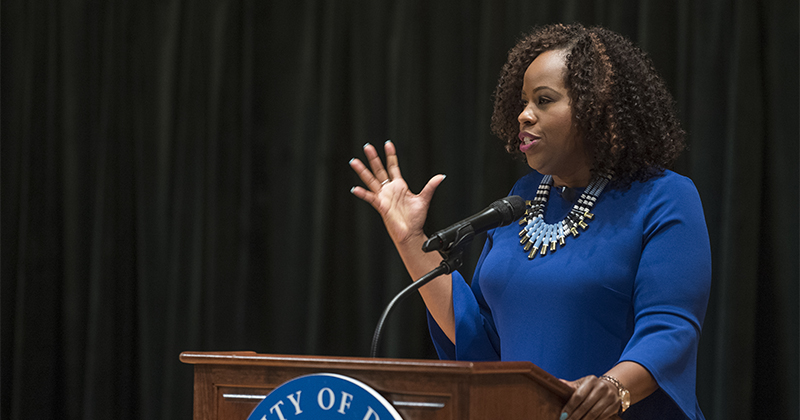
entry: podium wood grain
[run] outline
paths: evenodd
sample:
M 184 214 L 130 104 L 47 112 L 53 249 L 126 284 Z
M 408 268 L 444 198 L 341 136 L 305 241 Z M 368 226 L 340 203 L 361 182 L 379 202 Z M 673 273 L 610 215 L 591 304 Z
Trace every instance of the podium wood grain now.
M 356 379 L 371 387 L 392 403 L 405 420 L 535 419 L 558 420 L 562 408 L 572 391 L 568 386 L 530 362 L 469 362 L 426 360 L 284 355 L 269 355 L 252 352 L 185 352 L 180 355 L 181 362 L 194 365 L 194 420 L 245 420 L 260 401 L 259 396 L 265 395 L 282 384 L 296 377 L 316 373 L 336 373 Z

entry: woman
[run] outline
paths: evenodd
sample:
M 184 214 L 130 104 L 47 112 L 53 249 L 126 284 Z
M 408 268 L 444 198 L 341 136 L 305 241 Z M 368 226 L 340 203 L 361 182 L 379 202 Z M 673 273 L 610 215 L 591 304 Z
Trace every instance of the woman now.
M 710 247 L 700 200 L 692 181 L 666 169 L 683 149 L 683 132 L 674 114 L 672 99 L 648 58 L 625 38 L 603 28 L 585 28 L 579 25 L 555 25 L 537 28 L 510 51 L 496 90 L 492 128 L 511 153 L 523 156 L 533 171 L 519 179 L 510 192 L 529 201 L 529 211 L 520 223 L 490 231 L 470 287 L 458 273 L 438 278 L 419 290 L 429 311 L 430 332 L 441 358 L 465 360 L 530 360 L 576 389 L 564 408 L 560 419 L 603 419 L 624 411 L 623 418 L 704 419 L 695 396 L 696 353 L 710 288 Z M 438 265 L 439 255 L 422 253 L 421 246 L 427 238 L 422 229 L 431 197 L 445 176 L 435 175 L 417 195 L 410 192 L 401 175 L 394 145 L 385 143 L 386 167 L 371 144 L 364 147 L 370 169 L 357 158 L 349 163 L 368 188 L 354 187 L 352 193 L 372 205 L 379 213 L 412 278 L 417 279 Z

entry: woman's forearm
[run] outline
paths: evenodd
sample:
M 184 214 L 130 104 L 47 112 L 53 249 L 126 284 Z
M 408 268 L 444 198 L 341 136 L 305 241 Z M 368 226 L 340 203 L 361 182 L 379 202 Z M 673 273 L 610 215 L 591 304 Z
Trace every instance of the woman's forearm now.
M 419 290 L 429 312 L 451 342 L 455 342 L 454 315 L 452 297 L 452 275 L 441 275 L 428 283 Z M 416 281 L 435 268 L 441 263 L 441 256 L 436 252 L 426 253 L 422 251 L 422 246 L 428 238 L 423 234 L 411 238 L 402 244 L 394 243 L 407 270 L 414 281 Z

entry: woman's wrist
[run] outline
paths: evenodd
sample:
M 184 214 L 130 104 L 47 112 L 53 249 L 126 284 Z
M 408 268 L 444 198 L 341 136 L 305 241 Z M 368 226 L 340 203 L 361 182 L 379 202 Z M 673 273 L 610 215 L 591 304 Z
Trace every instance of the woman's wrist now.
M 608 375 L 604 375 L 599 377 L 611 384 L 617 389 L 618 395 L 620 402 L 620 409 L 619 413 L 625 412 L 630 406 L 631 402 L 630 397 L 630 393 L 626 387 L 616 378 L 612 376 Z

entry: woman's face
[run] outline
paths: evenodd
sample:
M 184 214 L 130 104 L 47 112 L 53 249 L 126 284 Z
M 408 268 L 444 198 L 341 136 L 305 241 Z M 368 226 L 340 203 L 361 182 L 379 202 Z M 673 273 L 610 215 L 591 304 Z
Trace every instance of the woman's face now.
M 583 139 L 574 123 L 570 98 L 564 85 L 565 63 L 563 51 L 547 51 L 540 54 L 530 65 L 525 72 L 521 97 L 524 107 L 518 118 L 520 126 L 520 151 L 525 154 L 529 166 L 542 174 L 552 175 L 556 186 L 585 187 L 590 181 L 591 161 L 584 147 Z

